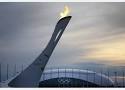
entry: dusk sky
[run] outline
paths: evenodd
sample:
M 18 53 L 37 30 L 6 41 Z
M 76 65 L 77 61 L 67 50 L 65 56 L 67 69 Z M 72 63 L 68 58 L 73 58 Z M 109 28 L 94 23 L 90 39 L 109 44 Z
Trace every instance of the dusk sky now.
M 70 14 L 72 18 L 65 31 L 54 51 L 46 67 L 63 66 L 72 66 L 81 67 L 87 64 L 92 65 L 109 65 L 125 66 L 125 3 L 69 3 L 40 3 L 0 3 L 0 61 L 3 65 L 8 63 L 9 65 L 14 64 L 21 65 L 23 64 L 27 66 L 34 61 L 39 54 L 40 54 L 47 44 L 54 30 L 55 26 L 57 22 L 60 18 L 59 14 L 63 9 L 66 4 L 70 9 Z

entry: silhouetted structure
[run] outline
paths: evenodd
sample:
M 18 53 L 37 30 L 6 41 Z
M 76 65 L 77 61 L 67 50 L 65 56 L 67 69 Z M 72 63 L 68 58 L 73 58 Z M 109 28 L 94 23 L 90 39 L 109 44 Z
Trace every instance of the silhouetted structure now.
M 43 71 L 51 55 L 59 40 L 63 33 L 71 18 L 71 16 L 66 16 L 68 17 L 65 17 L 59 20 L 55 28 L 54 33 L 53 33 L 51 38 L 47 46 L 34 62 L 20 74 L 9 83 L 8 86 L 13 87 L 37 87 L 39 85 L 39 81 Z
M 6 73 L 7 77 L 7 81 L 8 79 L 8 73 L 9 65 L 7 63 L 7 75 Z
M 2 81 L 1 78 L 1 74 L 2 76 L 1 72 L 2 74 L 1 69 L 1 62 L 0 64 L 0 82 Z

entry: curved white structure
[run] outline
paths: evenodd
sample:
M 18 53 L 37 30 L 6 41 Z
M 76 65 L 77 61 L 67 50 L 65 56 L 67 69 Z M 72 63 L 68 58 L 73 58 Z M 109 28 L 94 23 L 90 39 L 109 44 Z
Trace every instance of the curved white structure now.
M 58 79 L 59 83 L 60 83 L 61 80 L 58 78 L 62 78 L 65 82 L 68 78 L 72 78 L 81 80 L 94 84 L 94 85 L 107 87 L 110 86 L 114 86 L 114 84 L 112 80 L 108 77 L 103 74 L 98 73 L 91 71 L 86 70 L 74 69 L 51 69 L 49 70 L 45 70 L 41 77 L 40 82 L 49 81 L 52 79 Z M 68 82 L 70 82 L 69 80 Z

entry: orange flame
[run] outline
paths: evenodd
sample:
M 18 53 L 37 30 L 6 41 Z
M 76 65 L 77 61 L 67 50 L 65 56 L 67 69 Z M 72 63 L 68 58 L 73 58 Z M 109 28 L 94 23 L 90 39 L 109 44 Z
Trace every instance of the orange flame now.
M 60 17 L 61 16 L 60 18 L 64 18 L 63 17 L 67 16 L 70 12 L 69 8 L 70 7 L 66 6 L 64 7 L 64 11 L 60 13 Z

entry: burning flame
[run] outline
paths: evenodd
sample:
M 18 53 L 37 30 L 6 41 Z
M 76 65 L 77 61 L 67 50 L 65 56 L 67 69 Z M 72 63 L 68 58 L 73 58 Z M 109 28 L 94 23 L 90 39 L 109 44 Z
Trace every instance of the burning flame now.
M 63 17 L 67 16 L 70 12 L 69 8 L 70 7 L 66 6 L 64 7 L 64 11 L 60 13 L 60 17 L 61 16 L 60 18 L 64 18 Z

